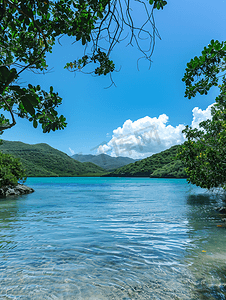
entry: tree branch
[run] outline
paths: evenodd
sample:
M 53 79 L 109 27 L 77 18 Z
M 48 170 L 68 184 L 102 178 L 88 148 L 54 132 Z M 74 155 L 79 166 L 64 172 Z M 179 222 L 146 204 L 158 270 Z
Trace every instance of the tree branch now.
M 37 23 L 36 22 L 33 16 L 30 16 L 21 9 L 16 5 L 10 1 L 8 0 L 4 0 L 4 2 L 8 4 L 10 6 L 16 9 L 16 10 L 30 19 L 31 19 L 34 25 L 38 30 L 39 32 L 43 37 L 45 46 L 43 50 L 36 59 L 35 59 L 30 63 L 23 68 L 22 70 L 17 73 L 17 77 L 19 75 L 28 68 L 32 66 L 43 54 L 47 49 L 48 48 L 48 44 L 46 40 L 46 37 L 44 33 Z M 11 79 L 10 82 L 7 82 L 6 87 L 8 86 L 14 81 L 15 77 Z
M 14 115 L 10 106 L 7 102 L 3 97 L 2 98 L 1 96 L 2 100 L 7 107 L 11 115 L 12 119 L 12 123 L 8 125 L 4 126 L 0 126 L 0 131 L 2 131 L 10 128 L 16 125 L 16 121 Z

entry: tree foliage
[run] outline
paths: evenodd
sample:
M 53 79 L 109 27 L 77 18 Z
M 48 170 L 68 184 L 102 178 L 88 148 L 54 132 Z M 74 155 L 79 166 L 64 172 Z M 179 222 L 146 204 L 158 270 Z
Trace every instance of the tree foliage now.
M 15 158 L 12 156 L 8 154 L 4 154 L 0 151 L 0 187 L 2 187 L 8 185 L 16 185 L 20 179 L 23 183 L 25 180 L 26 174 L 19 159 Z
M 146 15 L 141 25 L 137 26 L 131 13 L 131 1 L 111 0 L 60 0 L 56 1 L 46 0 L 0 0 L 0 108 L 10 113 L 11 121 L 2 114 L 0 116 L 0 131 L 10 128 L 16 124 L 15 115 L 30 120 L 35 128 L 40 123 L 44 132 L 65 128 L 66 120 L 64 116 L 59 116 L 56 109 L 62 102 L 62 98 L 50 87 L 49 91 L 43 91 L 40 86 L 29 85 L 25 87 L 18 84 L 19 75 L 26 70 L 37 72 L 45 72 L 48 68 L 46 60 L 46 53 L 51 53 L 56 42 L 64 35 L 74 37 L 74 41 L 80 41 L 84 47 L 84 55 L 80 59 L 66 63 L 65 68 L 71 71 L 83 70 L 88 64 L 93 63 L 97 64 L 93 72 L 97 75 L 111 74 L 116 67 L 110 57 L 111 52 L 116 44 L 127 36 L 123 36 L 125 27 L 129 28 L 127 40 L 129 44 L 136 45 L 144 57 L 150 61 L 155 42 L 155 37 L 159 36 L 155 25 L 153 13 L 155 9 L 162 9 L 168 2 L 161 0 L 149 0 L 149 4 L 144 1 L 136 1 L 143 8 Z M 146 51 L 140 44 L 145 37 L 149 45 Z
M 186 72 L 183 79 L 186 85 L 186 89 L 185 96 L 189 98 L 194 97 L 196 93 L 207 94 L 212 86 L 219 86 L 219 96 L 215 99 L 216 103 L 211 107 L 211 120 L 204 121 L 199 124 L 199 129 L 186 126 L 184 131 L 187 141 L 180 147 L 178 157 L 184 162 L 189 179 L 189 182 L 198 186 L 209 189 L 218 187 L 226 189 L 226 78 L 225 74 L 226 66 L 226 42 L 213 41 L 206 47 L 205 47 L 200 58 L 196 57 L 187 64 Z
M 206 95 L 212 86 L 217 86 L 220 79 L 225 77 L 226 65 L 226 42 L 222 42 L 211 40 L 210 44 L 203 49 L 201 56 L 197 57 L 197 56 L 188 63 L 185 74 L 182 80 L 185 82 L 186 86 L 185 97 L 192 98 L 190 97 L 195 97 L 197 93 L 202 95 Z

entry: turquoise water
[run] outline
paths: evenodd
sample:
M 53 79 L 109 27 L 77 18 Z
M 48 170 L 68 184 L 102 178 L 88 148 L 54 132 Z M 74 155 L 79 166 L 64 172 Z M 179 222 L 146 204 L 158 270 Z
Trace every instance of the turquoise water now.
M 214 196 L 196 187 L 190 187 L 184 179 L 102 178 L 29 178 L 26 184 L 34 188 L 35 193 L 0 201 L 0 299 L 142 299 L 226 299 L 226 232 L 224 227 L 216 227 L 222 224 L 221 217 L 213 209 L 221 204 L 220 195 Z

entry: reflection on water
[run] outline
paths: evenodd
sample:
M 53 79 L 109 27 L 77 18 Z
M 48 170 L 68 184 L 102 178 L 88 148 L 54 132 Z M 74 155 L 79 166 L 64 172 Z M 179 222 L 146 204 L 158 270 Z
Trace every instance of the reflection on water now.
M 18 197 L 13 197 L 12 199 L 8 200 L 1 200 L 0 211 L 0 223 L 1 221 L 0 229 L 1 227 L 0 236 L 0 251 L 3 247 L 3 249 L 12 249 L 17 246 L 15 240 L 14 242 L 15 230 L 15 224 L 17 221 L 17 204 L 16 199 L 17 201 Z
M 196 281 L 194 283 L 194 295 L 195 299 L 226 299 L 226 239 L 225 228 L 217 226 L 222 225 L 221 215 L 217 213 L 216 208 L 220 203 L 219 201 L 220 195 L 215 196 L 206 194 L 206 195 L 199 194 L 197 195 L 189 195 L 187 198 L 187 202 L 190 208 L 187 215 L 190 228 L 189 236 L 193 242 L 194 247 L 187 257 L 190 262 L 189 268 L 194 276 Z
M 32 178 L 27 182 L 37 191 L 33 194 L 0 202 L 0 299 L 171 299 L 226 299 L 225 288 L 226 279 L 225 254 L 225 228 L 216 227 L 222 219 L 214 209 L 219 203 L 218 197 L 214 198 L 197 188 L 190 188 L 185 180 L 106 178 Z

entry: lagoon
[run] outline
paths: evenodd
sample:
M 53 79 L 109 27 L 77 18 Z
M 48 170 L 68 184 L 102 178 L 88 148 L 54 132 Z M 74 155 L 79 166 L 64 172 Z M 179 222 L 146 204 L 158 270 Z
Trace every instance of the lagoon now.
M 222 204 L 220 195 L 214 195 L 187 183 L 185 179 L 117 178 L 28 178 L 26 184 L 35 189 L 35 193 L 0 201 L 0 299 L 126 299 L 226 299 L 226 228 L 216 226 L 222 224 L 220 215 L 214 209 Z

